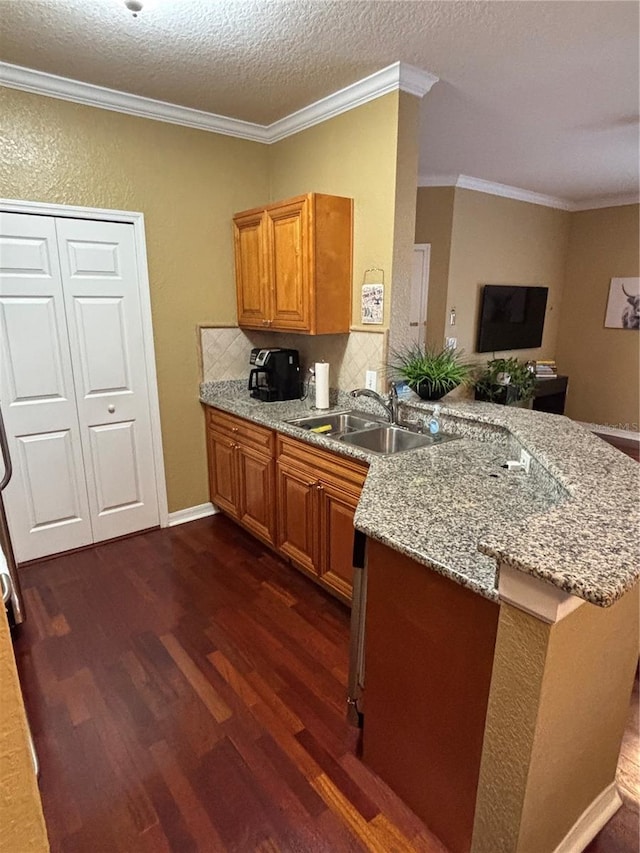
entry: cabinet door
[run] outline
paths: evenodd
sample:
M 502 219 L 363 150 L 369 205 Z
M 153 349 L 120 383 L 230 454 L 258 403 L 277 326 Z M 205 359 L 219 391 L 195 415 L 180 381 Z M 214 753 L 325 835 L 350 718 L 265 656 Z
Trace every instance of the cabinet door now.
M 318 566 L 320 579 L 343 598 L 350 601 L 352 596 L 353 576 L 353 551 L 354 531 L 353 520 L 358 501 L 358 492 L 323 481 L 318 491 L 319 497 L 319 527 L 320 557 Z
M 309 236 L 308 211 L 308 198 L 303 198 L 265 211 L 265 229 L 271 308 L 271 329 L 309 331 L 311 327 L 310 304 L 310 284 L 309 279 L 311 242 Z
M 209 460 L 210 495 L 212 503 L 235 518 L 238 517 L 237 495 L 236 444 L 228 437 L 214 430 L 208 430 L 207 445 Z
M 280 551 L 308 573 L 317 575 L 317 502 L 318 484 L 314 477 L 303 469 L 298 469 L 277 463 L 277 544 Z
M 269 326 L 270 317 L 269 294 L 266 277 L 263 214 L 262 212 L 255 212 L 234 217 L 234 238 L 238 321 L 239 327 L 262 328 Z
M 237 461 L 238 509 L 240 522 L 253 534 L 270 544 L 274 544 L 275 510 L 275 498 L 274 465 L 273 460 L 245 446 L 238 445 L 236 452 Z

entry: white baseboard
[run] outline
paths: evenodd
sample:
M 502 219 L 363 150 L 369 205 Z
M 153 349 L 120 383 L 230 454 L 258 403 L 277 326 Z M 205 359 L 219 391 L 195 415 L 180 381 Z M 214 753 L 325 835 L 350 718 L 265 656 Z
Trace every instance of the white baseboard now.
M 171 527 L 213 515 L 220 511 L 210 502 L 206 503 L 170 513 L 168 517 L 168 526 Z
M 640 431 L 625 430 L 598 424 L 582 422 L 576 422 L 595 433 L 626 439 L 630 441 L 640 442 Z
M 569 832 L 555 849 L 554 853 L 581 853 L 617 811 L 622 806 L 622 800 L 618 792 L 615 782 L 612 782 L 587 808 L 578 819 Z

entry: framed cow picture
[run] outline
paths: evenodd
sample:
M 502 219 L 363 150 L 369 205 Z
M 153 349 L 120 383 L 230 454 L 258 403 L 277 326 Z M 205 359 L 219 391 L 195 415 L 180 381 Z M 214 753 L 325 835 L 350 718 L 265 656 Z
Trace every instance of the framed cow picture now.
M 640 330 L 640 278 L 629 277 L 625 278 L 611 278 L 604 326 L 607 328 L 616 328 Z

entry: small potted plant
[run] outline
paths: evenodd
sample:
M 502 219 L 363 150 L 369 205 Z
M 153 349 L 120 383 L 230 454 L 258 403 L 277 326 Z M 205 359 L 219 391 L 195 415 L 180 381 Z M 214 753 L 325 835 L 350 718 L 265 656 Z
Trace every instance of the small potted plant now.
M 389 366 L 392 378 L 403 379 L 415 393 L 425 400 L 438 400 L 453 389 L 469 380 L 471 367 L 463 358 L 463 351 L 447 347 L 438 349 L 418 344 L 412 344 L 400 349 L 392 351 Z
M 530 407 L 530 402 L 534 395 L 536 379 L 534 374 L 527 365 L 513 358 L 501 358 L 490 360 L 482 370 L 477 374 L 473 383 L 476 400 L 507 405 L 517 405 L 523 407 Z

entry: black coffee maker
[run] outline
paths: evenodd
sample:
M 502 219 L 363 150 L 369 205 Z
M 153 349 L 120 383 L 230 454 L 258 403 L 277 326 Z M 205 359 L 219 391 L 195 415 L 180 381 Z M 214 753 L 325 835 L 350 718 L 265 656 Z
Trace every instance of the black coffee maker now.
M 296 399 L 301 397 L 301 386 L 299 356 L 298 351 L 293 349 L 271 348 L 254 348 L 251 352 L 250 361 L 251 367 L 248 387 L 252 397 L 266 402 Z

